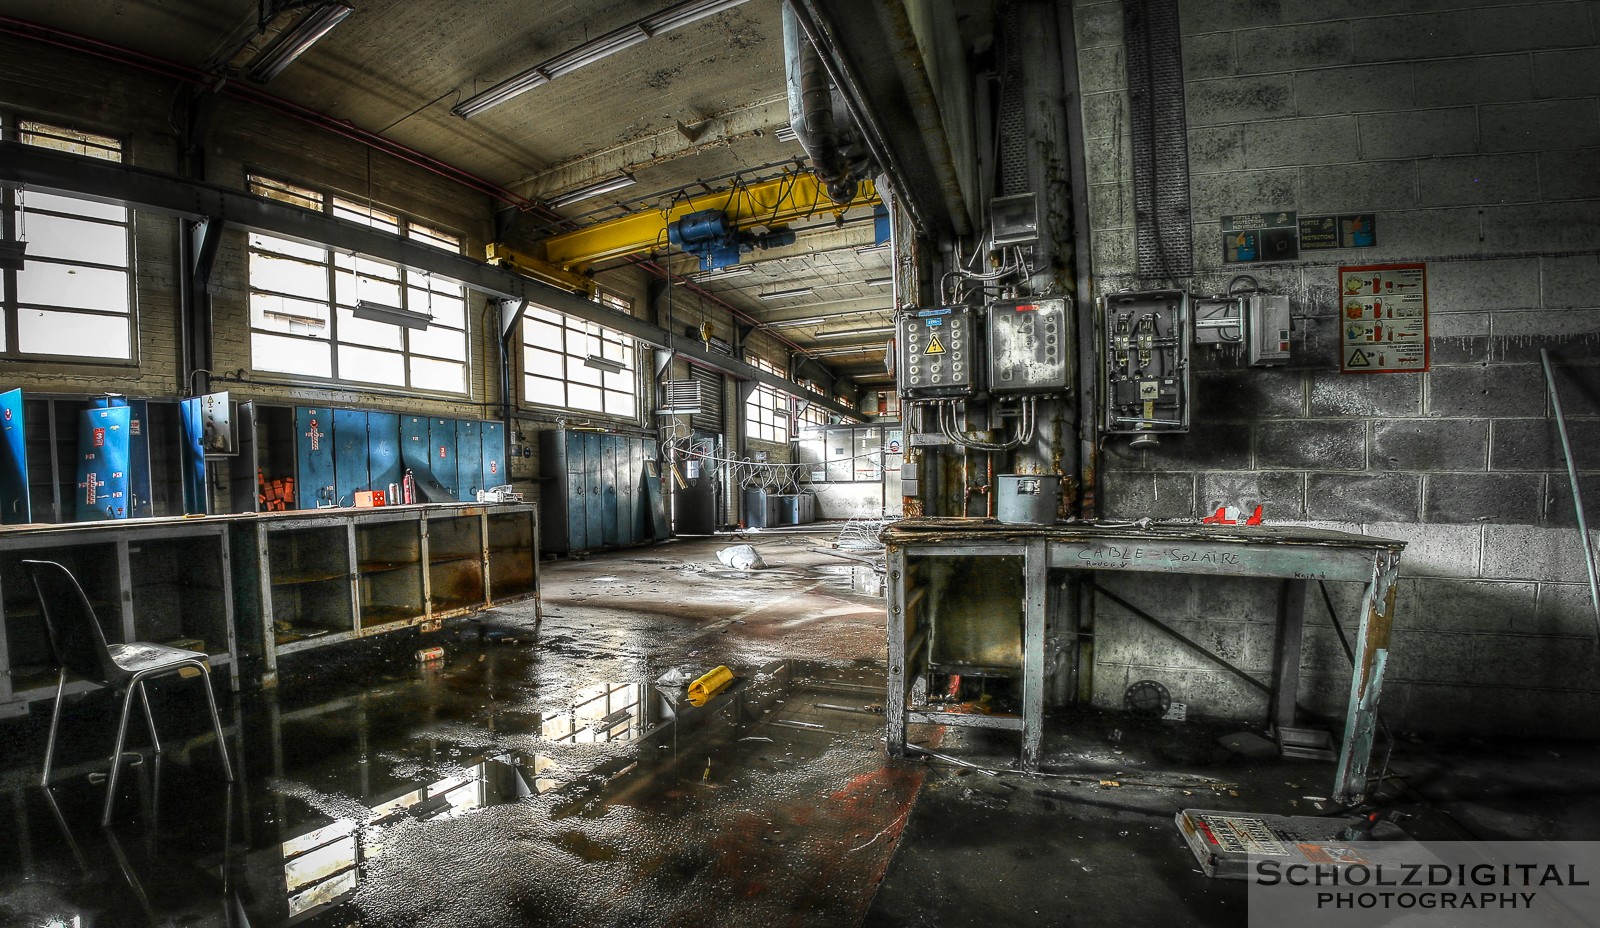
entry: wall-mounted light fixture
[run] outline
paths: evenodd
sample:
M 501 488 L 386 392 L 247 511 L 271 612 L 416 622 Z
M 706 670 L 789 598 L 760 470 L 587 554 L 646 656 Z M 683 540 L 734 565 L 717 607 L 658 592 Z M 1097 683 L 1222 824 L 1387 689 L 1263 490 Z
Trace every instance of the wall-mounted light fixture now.
M 630 174 L 625 173 L 614 177 L 605 179 L 544 200 L 547 205 L 557 208 L 597 196 L 626 188 L 635 184 L 635 178 Z
M 874 287 L 892 286 L 894 278 L 886 276 L 884 277 L 870 278 L 865 280 L 863 285 Z
M 769 301 L 807 296 L 814 293 L 814 287 L 801 287 L 761 293 L 756 294 L 759 299 Z
M 432 321 L 432 316 L 425 313 L 366 300 L 359 300 L 353 311 L 354 318 L 416 329 L 426 329 Z
M 591 354 L 586 356 L 583 362 L 585 367 L 597 370 L 609 374 L 621 374 L 627 369 L 624 364 L 616 360 L 605 358 L 599 355 Z
M 311 10 L 284 31 L 245 67 L 245 76 L 255 83 L 266 83 L 274 78 L 332 29 L 354 12 L 354 7 L 343 3 L 326 3 Z
M 821 331 L 814 332 L 814 337 L 818 339 L 837 339 L 887 335 L 892 334 L 894 330 L 892 326 L 873 326 L 827 332 Z

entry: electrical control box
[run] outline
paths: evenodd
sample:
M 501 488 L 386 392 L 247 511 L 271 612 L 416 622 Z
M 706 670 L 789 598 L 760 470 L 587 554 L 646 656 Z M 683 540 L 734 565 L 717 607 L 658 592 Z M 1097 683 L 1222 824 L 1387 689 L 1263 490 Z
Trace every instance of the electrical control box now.
M 1248 363 L 1253 366 L 1267 366 L 1288 363 L 1291 354 L 1290 337 L 1291 326 L 1289 297 L 1285 295 L 1256 294 L 1246 300 L 1248 339 L 1247 351 Z
M 988 310 L 988 389 L 994 395 L 1025 393 L 1065 393 L 1069 387 L 1071 370 L 1067 338 L 1067 315 L 1070 302 L 1064 299 L 1005 301 L 993 303 Z
M 896 345 L 899 388 L 902 396 L 908 398 L 963 397 L 974 395 L 980 387 L 975 359 L 979 358 L 976 311 L 971 306 L 957 305 L 914 310 L 898 316 Z
M 1104 427 L 1108 433 L 1135 434 L 1135 447 L 1155 444 L 1157 432 L 1187 432 L 1190 422 L 1190 304 L 1188 294 L 1174 290 L 1106 294 L 1101 299 L 1102 318 L 1103 380 L 1102 384 Z
M 1243 301 L 1240 297 L 1214 296 L 1195 298 L 1192 302 L 1194 325 L 1194 343 L 1200 345 L 1236 345 L 1245 342 L 1245 322 L 1243 316 Z

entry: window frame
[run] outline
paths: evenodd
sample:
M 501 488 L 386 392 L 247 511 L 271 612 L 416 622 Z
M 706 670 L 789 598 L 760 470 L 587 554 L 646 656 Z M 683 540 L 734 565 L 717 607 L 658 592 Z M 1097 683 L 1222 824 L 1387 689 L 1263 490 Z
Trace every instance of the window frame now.
M 643 423 L 645 399 L 640 361 L 641 349 L 637 339 L 619 330 L 530 302 L 519 325 L 519 377 L 517 387 L 519 408 L 532 411 L 559 411 L 600 417 L 635 425 Z M 580 357 L 569 347 L 574 337 L 601 340 L 601 357 L 606 357 L 606 345 L 617 345 L 626 369 L 616 375 L 596 371 L 598 383 L 575 382 L 569 374 L 569 365 L 582 363 L 587 354 Z M 631 413 L 612 411 L 607 402 L 608 397 L 625 391 L 606 385 L 606 378 L 625 376 L 631 380 Z M 538 402 L 530 394 L 529 379 L 560 385 L 562 405 Z M 529 340 L 530 324 L 556 327 L 560 330 L 560 348 L 553 348 Z M 575 383 L 578 387 L 599 389 L 601 409 L 572 404 L 572 388 Z M 599 289 L 594 301 L 631 315 L 631 303 L 621 296 Z M 536 352 L 554 356 L 561 364 L 561 377 L 530 367 Z
M 0 190 L 0 241 L 26 240 L 27 217 L 35 214 L 122 229 L 126 246 L 121 266 L 71 258 L 28 256 L 25 263 L 103 271 L 124 274 L 126 289 L 126 312 L 77 306 L 25 303 L 18 292 L 18 279 L 23 271 L 0 270 L 0 335 L 4 341 L 0 363 L 53 364 L 123 368 L 138 368 L 141 364 L 141 318 L 138 282 L 138 211 L 132 207 L 113 206 L 124 211 L 124 218 L 119 220 L 28 205 L 28 191 L 8 186 Z M 95 316 L 126 320 L 127 357 L 21 351 L 21 313 L 27 310 Z M 78 128 L 56 120 L 7 109 L 0 111 L 0 138 L 51 150 L 125 164 L 129 154 L 127 136 Z M 98 154 L 23 140 L 24 133 L 37 134 L 101 148 Z M 47 195 L 91 204 L 96 202 L 67 192 Z M 51 129 L 62 135 L 49 136 Z
M 261 327 L 256 322 L 257 310 L 251 305 L 247 325 L 251 374 L 291 376 L 313 385 L 333 389 L 348 388 L 454 400 L 473 398 L 475 366 L 471 291 L 464 285 L 450 282 L 445 285 L 460 296 L 440 290 L 439 279 L 427 271 L 336 248 L 324 243 L 312 245 L 250 229 L 245 248 L 247 259 L 247 294 L 252 303 L 256 296 L 293 300 L 321 306 L 326 335 L 320 337 Z M 460 300 L 461 327 L 435 321 L 419 333 L 441 329 L 461 334 L 462 358 L 447 358 L 413 346 L 413 329 L 396 325 L 399 348 L 376 345 L 339 335 L 341 312 L 349 312 L 360 297 L 357 291 L 350 303 L 341 299 L 341 278 L 353 276 L 357 289 L 363 279 L 380 279 L 397 290 L 401 307 L 408 307 L 415 291 L 447 300 Z M 402 212 L 352 198 L 335 191 L 293 183 L 278 176 L 246 168 L 246 188 L 252 194 L 393 234 L 456 254 L 466 254 L 466 237 Z M 329 375 L 257 367 L 257 335 L 308 342 L 326 348 Z M 257 284 L 255 264 L 258 254 L 322 270 L 325 297 L 309 297 Z M 382 353 L 398 357 L 404 381 L 358 379 L 340 375 L 340 349 Z M 460 391 L 414 385 L 414 361 L 461 364 L 462 386 Z M 322 260 L 286 253 L 295 249 L 313 249 L 322 252 Z M 254 236 L 291 247 L 280 250 L 256 244 Z
M 746 439 L 787 446 L 797 433 L 794 420 L 794 395 L 759 381 L 755 381 L 745 403 L 744 416 Z M 787 378 L 787 372 L 778 364 L 754 354 L 748 354 L 745 360 L 752 366 L 779 377 Z M 771 422 L 765 421 L 760 413 L 771 413 Z M 762 399 L 768 400 L 770 405 L 763 405 Z

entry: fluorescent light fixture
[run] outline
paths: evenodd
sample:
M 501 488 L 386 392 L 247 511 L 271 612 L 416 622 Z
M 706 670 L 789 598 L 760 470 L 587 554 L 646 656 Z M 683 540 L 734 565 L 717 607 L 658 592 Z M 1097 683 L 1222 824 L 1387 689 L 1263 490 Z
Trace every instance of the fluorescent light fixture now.
M 606 358 L 599 355 L 591 354 L 586 356 L 583 362 L 585 367 L 601 371 L 610 374 L 622 374 L 626 369 L 625 365 L 618 361 Z
M 813 287 L 801 287 L 790 289 L 758 293 L 757 297 L 762 300 L 777 300 L 807 296 L 815 292 Z
M 692 276 L 692 281 L 696 283 L 749 275 L 754 269 L 747 265 L 730 265 L 730 266 L 710 271 L 697 273 Z
M 431 322 L 433 317 L 429 314 L 360 299 L 352 312 L 355 318 L 415 329 L 426 329 Z
M 27 245 L 27 241 L 0 241 L 0 269 L 18 271 L 22 270 L 25 262 Z
M 874 326 L 828 332 L 818 331 L 813 334 L 816 339 L 832 339 L 873 336 L 883 336 L 892 334 L 894 330 L 892 326 Z
M 544 200 L 548 206 L 558 208 L 587 199 L 626 188 L 635 184 L 637 180 L 630 174 L 624 173 L 615 177 L 605 179 Z
M 480 93 L 475 94 L 451 109 L 453 114 L 466 118 L 470 118 L 558 77 L 594 63 L 655 36 L 672 30 L 741 4 L 747 0 L 686 0 L 655 14 L 614 30 L 522 71 Z
M 857 254 L 870 254 L 886 250 L 890 247 L 888 242 L 868 245 L 858 246 L 855 250 Z
M 781 142 L 793 142 L 797 141 L 797 133 L 791 125 L 785 125 L 775 130 L 774 135 L 775 139 Z
M 343 3 L 328 3 L 314 8 L 285 30 L 245 67 L 245 76 L 255 83 L 265 83 L 273 79 L 327 33 L 354 12 L 354 7 Z
M 761 323 L 764 328 L 778 328 L 822 324 L 831 321 L 831 317 L 818 315 L 799 318 L 772 321 Z
M 878 287 L 891 286 L 894 278 L 886 276 L 886 277 L 870 278 L 864 281 L 865 286 Z

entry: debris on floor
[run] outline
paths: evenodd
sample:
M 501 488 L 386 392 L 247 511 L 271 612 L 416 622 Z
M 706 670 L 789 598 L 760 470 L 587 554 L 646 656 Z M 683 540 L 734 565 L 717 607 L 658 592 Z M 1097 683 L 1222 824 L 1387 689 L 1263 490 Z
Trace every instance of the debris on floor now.
M 752 546 L 747 544 L 728 547 L 717 552 L 717 558 L 724 566 L 737 570 L 757 570 L 764 569 L 768 566 Z

